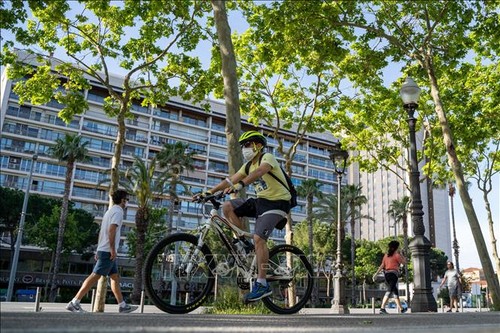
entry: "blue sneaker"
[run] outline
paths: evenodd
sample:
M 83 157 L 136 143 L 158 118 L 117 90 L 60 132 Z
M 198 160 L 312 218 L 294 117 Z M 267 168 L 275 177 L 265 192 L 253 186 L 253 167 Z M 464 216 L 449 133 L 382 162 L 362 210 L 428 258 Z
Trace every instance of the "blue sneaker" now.
M 255 282 L 254 284 L 251 292 L 245 295 L 244 299 L 245 303 L 252 302 L 262 299 L 262 298 L 270 296 L 272 293 L 272 291 L 269 285 L 264 286 L 260 283 L 259 282 Z

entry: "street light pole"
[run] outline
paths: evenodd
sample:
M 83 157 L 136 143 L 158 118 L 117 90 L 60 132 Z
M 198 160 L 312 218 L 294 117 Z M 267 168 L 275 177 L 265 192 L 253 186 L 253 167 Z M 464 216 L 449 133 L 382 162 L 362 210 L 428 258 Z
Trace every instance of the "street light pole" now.
M 414 238 L 410 243 L 410 247 L 412 254 L 414 273 L 414 290 L 411 305 L 412 313 L 419 312 L 437 312 L 437 304 L 432 293 L 430 263 L 429 256 L 431 245 L 430 241 L 425 236 L 425 227 L 423 221 L 423 217 L 424 213 L 421 198 L 418 164 L 415 133 L 416 129 L 416 121 L 414 113 L 418 106 L 418 101 L 420 93 L 420 88 L 409 76 L 405 81 L 400 92 L 404 107 L 408 115 L 410 149 L 409 153 L 410 165 L 411 210 Z
M 337 177 L 337 236 L 336 259 L 336 263 L 335 267 L 336 271 L 334 278 L 335 279 L 334 288 L 334 296 L 331 309 L 333 314 L 348 314 L 349 310 L 345 301 L 345 278 L 343 274 L 342 251 L 341 253 L 342 245 L 342 241 L 341 232 L 342 228 L 341 209 L 341 185 L 343 174 L 344 174 L 348 157 L 348 152 L 341 149 L 340 145 L 333 149 L 330 155 L 330 157 L 333 163 Z
M 15 245 L 14 254 L 12 260 L 6 299 L 9 303 L 12 299 L 14 286 L 18 263 L 20 248 L 22 241 L 23 234 L 27 207 L 31 185 L 32 175 L 35 163 L 38 157 L 35 153 L 32 158 L 27 184 L 27 188 L 25 193 L 24 198 L 19 226 L 18 232 Z

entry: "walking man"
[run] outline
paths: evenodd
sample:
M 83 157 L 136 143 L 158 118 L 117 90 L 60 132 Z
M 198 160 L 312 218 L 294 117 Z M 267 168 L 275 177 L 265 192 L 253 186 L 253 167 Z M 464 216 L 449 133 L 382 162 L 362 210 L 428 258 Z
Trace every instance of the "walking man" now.
M 137 306 L 130 305 L 125 303 L 120 287 L 120 279 L 117 266 L 117 250 L 119 243 L 125 208 L 129 199 L 128 194 L 125 190 L 117 190 L 112 195 L 112 199 L 114 204 L 105 214 L 102 220 L 97 249 L 95 257 L 97 261 L 92 273 L 86 278 L 77 294 L 66 307 L 67 310 L 80 313 L 85 312 L 80 305 L 80 301 L 97 282 L 101 276 L 109 276 L 111 280 L 111 288 L 118 304 L 120 313 L 128 313 L 136 310 Z

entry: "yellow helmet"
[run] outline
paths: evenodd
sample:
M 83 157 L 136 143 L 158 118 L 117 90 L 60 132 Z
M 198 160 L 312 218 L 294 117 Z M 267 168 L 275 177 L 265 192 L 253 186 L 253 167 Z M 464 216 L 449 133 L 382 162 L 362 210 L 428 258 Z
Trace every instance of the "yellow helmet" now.
M 256 142 L 260 143 L 264 146 L 268 145 L 267 144 L 267 140 L 264 135 L 259 132 L 255 131 L 250 131 L 245 132 L 240 136 L 239 141 L 240 145 L 244 145 L 248 142 Z

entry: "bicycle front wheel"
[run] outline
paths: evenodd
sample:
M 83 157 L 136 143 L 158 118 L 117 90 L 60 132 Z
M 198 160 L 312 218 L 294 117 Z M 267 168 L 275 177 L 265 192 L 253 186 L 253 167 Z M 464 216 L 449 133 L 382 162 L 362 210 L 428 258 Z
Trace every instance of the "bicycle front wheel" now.
M 298 312 L 306 303 L 309 299 L 313 288 L 313 273 L 312 268 L 304 253 L 297 247 L 285 244 L 274 247 L 270 250 L 267 277 L 267 281 L 273 291 L 271 296 L 261 299 L 266 307 L 275 313 L 280 314 L 292 314 Z
M 202 305 L 213 288 L 215 264 L 212 254 L 205 244 L 200 251 L 197 247 L 198 239 L 192 234 L 179 233 L 168 236 L 155 245 L 147 257 L 144 272 L 144 278 L 145 288 L 150 299 L 160 310 L 170 313 L 177 314 L 188 313 Z

